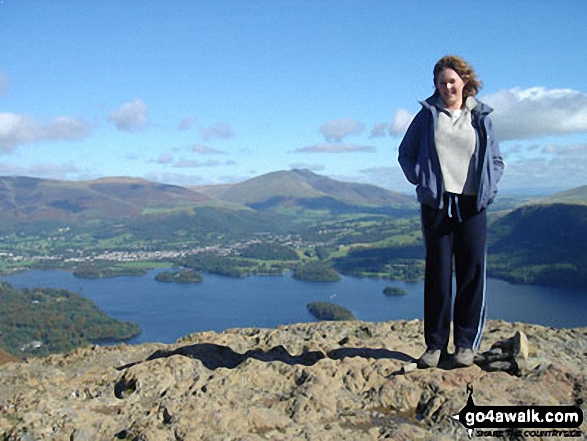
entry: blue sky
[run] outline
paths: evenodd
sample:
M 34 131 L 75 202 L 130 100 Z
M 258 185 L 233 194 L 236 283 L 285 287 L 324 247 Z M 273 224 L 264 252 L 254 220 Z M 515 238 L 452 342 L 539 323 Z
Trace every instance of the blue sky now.
M 239 181 L 272 171 L 303 167 L 336 179 L 371 183 L 395 190 L 411 191 L 397 164 L 397 149 L 407 122 L 419 110 L 419 102 L 433 92 L 432 67 L 445 54 L 460 54 L 474 66 L 484 86 L 478 97 L 495 108 L 493 117 L 507 166 L 501 186 L 504 192 L 549 192 L 587 184 L 587 26 L 587 2 L 582 0 L 458 1 L 235 0 L 151 1 L 0 0 L 0 174 L 76 180 L 115 176 L 131 176 L 180 185 L 204 185 Z

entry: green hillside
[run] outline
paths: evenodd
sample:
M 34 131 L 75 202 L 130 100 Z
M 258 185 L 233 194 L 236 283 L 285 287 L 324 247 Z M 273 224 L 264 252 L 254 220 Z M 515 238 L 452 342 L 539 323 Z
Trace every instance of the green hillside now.
M 579 187 L 560 192 L 552 196 L 551 201 L 554 202 L 564 203 L 579 204 L 587 204 L 587 185 Z
M 250 209 L 215 200 L 187 188 L 132 178 L 109 178 L 79 182 L 40 179 L 24 177 L 0 177 L 0 234 L 53 235 L 59 230 L 67 229 L 79 234 L 86 234 L 99 239 L 119 237 L 130 234 L 136 239 L 173 241 L 185 238 L 201 240 L 215 234 L 234 236 L 278 229 L 280 224 L 272 216 L 262 216 Z
M 14 225 L 22 223 L 53 222 L 83 223 L 89 221 L 134 217 L 151 212 L 182 209 L 205 205 L 210 202 L 210 198 L 191 190 L 182 187 L 152 182 L 141 179 L 125 178 L 110 178 L 79 182 L 41 179 L 25 177 L 0 177 L 0 212 L 1 228 L 10 230 Z
M 490 272 L 493 276 L 505 278 L 520 283 L 542 284 L 568 286 L 587 287 L 587 205 L 550 204 L 548 205 L 532 205 L 519 208 L 492 224 L 489 251 Z
M 396 210 L 414 206 L 414 201 L 412 197 L 383 189 L 374 185 L 344 182 L 316 174 L 308 170 L 293 170 L 289 171 L 278 171 L 259 176 L 240 183 L 229 185 L 208 187 L 198 187 L 198 191 L 211 197 L 233 203 L 239 203 L 259 211 L 272 210 L 282 213 L 297 213 L 301 210 L 324 211 L 336 214 L 365 212 L 366 213 L 382 213 L 389 214 L 392 210 Z
M 141 333 L 139 326 L 130 322 L 122 322 L 109 316 L 98 308 L 92 300 L 70 291 L 45 288 L 15 290 L 7 283 L 0 283 L 0 349 L 12 354 L 29 355 L 46 355 L 52 353 L 68 351 L 76 347 L 88 345 L 92 343 L 111 342 L 129 339 Z
M 341 182 L 304 170 L 272 172 L 234 185 L 203 187 L 196 189 L 126 177 L 107 178 L 85 181 L 66 181 L 19 177 L 0 177 L 0 233 L 46 234 L 64 227 L 112 238 L 129 232 L 144 238 L 183 235 L 196 233 L 201 236 L 214 233 L 235 235 L 259 232 L 281 232 L 292 222 L 306 221 L 305 214 L 311 212 L 310 220 L 330 214 L 355 213 L 389 214 L 394 210 L 414 207 L 413 198 L 370 185 Z
M 215 197 L 221 200 L 248 205 L 262 202 L 275 197 L 290 198 L 311 198 L 324 196 L 324 194 L 314 188 L 301 176 L 293 172 L 281 171 L 276 171 L 264 175 L 258 176 L 243 182 L 225 187 L 222 191 L 216 193 Z M 202 193 L 206 194 L 206 187 L 199 189 Z
M 372 218 L 369 223 L 395 216 L 414 216 L 414 199 L 370 185 L 339 182 L 304 170 L 274 172 L 238 184 L 196 189 L 158 183 L 136 178 L 120 177 L 75 182 L 21 177 L 0 177 L 0 235 L 2 242 L 0 252 L 8 257 L 0 261 L 0 272 L 9 272 L 26 268 L 48 269 L 65 267 L 74 269 L 95 257 L 108 260 L 104 253 L 117 252 L 132 253 L 132 260 L 160 260 L 159 256 L 141 257 L 141 253 L 150 253 L 161 250 L 170 251 L 169 259 L 177 257 L 182 251 L 210 247 L 232 249 L 235 244 L 247 242 L 253 238 L 300 234 L 322 222 L 331 222 Z M 254 264 L 261 273 L 284 272 L 281 266 L 271 263 L 265 266 Z M 99 268 L 99 274 L 131 270 L 113 263 L 115 268 Z M 307 245 L 311 255 L 316 245 Z M 322 235 L 316 241 L 323 242 L 326 236 Z M 243 268 L 229 273 L 243 273 Z M 114 259 L 128 259 L 118 255 Z

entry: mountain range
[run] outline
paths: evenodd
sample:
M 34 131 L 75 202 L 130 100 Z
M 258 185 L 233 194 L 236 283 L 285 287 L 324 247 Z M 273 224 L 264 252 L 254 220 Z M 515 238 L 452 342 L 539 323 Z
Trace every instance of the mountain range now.
M 51 180 L 26 177 L 0 177 L 0 233 L 47 238 L 64 229 L 91 239 L 85 246 L 90 246 L 103 239 L 118 238 L 125 243 L 146 244 L 152 243 L 181 245 L 187 242 L 210 245 L 249 238 L 258 233 L 290 233 L 325 220 L 343 219 L 339 215 L 382 215 L 417 218 L 417 205 L 413 196 L 401 194 L 372 185 L 338 181 L 306 170 L 291 170 L 268 173 L 239 183 L 201 187 L 186 187 L 159 183 L 137 178 L 116 177 L 82 181 Z M 492 207 L 489 248 L 491 274 L 522 283 L 530 283 L 587 286 L 587 193 L 587 185 L 559 193 L 549 198 L 534 201 L 510 199 L 503 206 Z
M 108 178 L 85 181 L 64 181 L 32 178 L 28 177 L 0 177 L 0 207 L 3 217 L 21 221 L 48 220 L 70 220 L 101 217 L 135 216 L 149 209 L 175 208 L 185 206 L 200 205 L 209 201 L 208 197 L 182 187 L 156 183 L 140 179 L 122 177 L 118 178 Z
M 275 221 L 274 213 L 296 215 L 309 210 L 330 213 L 352 212 L 359 213 L 387 212 L 413 208 L 414 204 L 413 198 L 372 185 L 342 182 L 303 169 L 268 173 L 236 184 L 204 187 L 185 187 L 154 182 L 139 178 L 115 177 L 83 181 L 52 180 L 27 177 L 0 177 L 0 231 L 12 232 L 26 226 L 88 225 L 99 221 L 138 220 L 175 216 L 181 213 L 193 214 L 196 209 L 204 210 L 211 218 L 211 223 L 222 217 L 251 217 L 262 223 L 261 217 L 270 221 Z

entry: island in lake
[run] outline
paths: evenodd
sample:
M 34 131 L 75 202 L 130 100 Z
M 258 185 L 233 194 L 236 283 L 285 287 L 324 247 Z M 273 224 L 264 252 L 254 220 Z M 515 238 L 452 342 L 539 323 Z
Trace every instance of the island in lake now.
M 298 265 L 295 269 L 293 276 L 296 279 L 309 282 L 334 282 L 342 280 L 340 274 L 332 267 L 330 263 L 322 261 L 308 261 L 308 262 Z
M 312 302 L 306 305 L 308 310 L 317 320 L 336 321 L 340 321 L 355 320 L 355 318 L 351 311 L 344 307 L 328 302 Z
M 406 295 L 409 293 L 407 291 L 401 288 L 397 287 L 387 286 L 383 291 L 384 294 L 388 296 L 401 296 Z
M 198 283 L 203 281 L 203 277 L 200 273 L 190 270 L 180 270 L 178 271 L 166 271 L 156 274 L 155 280 L 162 282 L 175 283 Z
M 93 263 L 80 265 L 72 272 L 75 277 L 87 279 L 98 279 L 119 277 L 128 276 L 132 277 L 137 276 L 142 276 L 147 274 L 149 268 L 140 266 L 134 267 L 121 265 L 117 265 L 106 262 L 101 262 L 99 263 Z

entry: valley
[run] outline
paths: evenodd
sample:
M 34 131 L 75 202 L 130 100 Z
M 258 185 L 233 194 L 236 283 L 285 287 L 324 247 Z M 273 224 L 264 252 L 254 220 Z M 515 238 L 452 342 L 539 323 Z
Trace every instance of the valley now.
M 322 274 L 315 277 L 322 279 L 326 272 L 335 271 L 343 275 L 401 280 L 419 280 L 423 277 L 424 261 L 418 207 L 412 197 L 370 185 L 337 181 L 305 170 L 272 172 L 240 183 L 218 186 L 186 188 L 131 178 L 111 178 L 80 182 L 56 181 L 19 177 L 0 177 L 0 272 L 4 274 L 30 269 L 66 269 L 81 277 L 108 277 L 143 274 L 149 269 L 161 267 L 185 267 L 199 271 L 238 277 L 261 274 L 274 275 L 296 270 L 311 262 L 321 262 Z M 585 238 L 587 221 L 586 188 L 580 188 L 558 194 L 547 200 L 507 197 L 500 198 L 489 210 L 488 270 L 490 275 L 518 283 L 587 287 Z
M 102 241 L 73 235 L 68 232 L 47 238 L 36 236 L 5 236 L 1 238 L 0 265 L 3 274 L 30 269 L 61 269 L 72 270 L 77 275 L 78 271 L 95 267 L 126 270 L 116 275 L 134 275 L 137 269 L 145 271 L 157 267 L 181 266 L 194 267 L 208 272 L 241 277 L 253 274 L 281 274 L 285 271 L 292 270 L 300 263 L 311 261 L 343 262 L 349 255 L 354 257 L 361 248 L 380 250 L 383 259 L 396 248 L 399 252 L 407 246 L 416 246 L 421 242 L 415 219 L 393 219 L 378 217 L 355 216 L 307 227 L 297 233 L 283 234 L 258 233 L 229 243 L 219 236 L 217 245 L 199 245 L 197 238 L 189 239 L 181 246 L 160 241 L 147 244 L 129 235 Z M 362 275 L 384 277 L 388 276 L 388 261 L 382 266 L 370 271 L 367 267 Z M 234 267 L 232 271 L 221 270 L 226 266 Z M 418 260 L 422 256 L 413 256 Z
M 121 276 L 144 276 L 152 269 L 173 268 L 159 278 L 176 285 L 188 281 L 219 283 L 218 275 L 233 278 L 292 275 L 279 279 L 285 281 L 349 284 L 349 280 L 380 279 L 401 282 L 421 282 L 424 272 L 424 255 L 418 207 L 411 197 L 369 185 L 341 182 L 303 170 L 271 173 L 237 184 L 205 188 L 185 188 L 129 178 L 112 178 L 83 182 L 53 181 L 19 177 L 0 177 L 0 274 L 5 275 L 30 270 L 66 270 L 82 287 L 83 279 L 110 279 Z M 545 200 L 504 197 L 491 206 L 489 213 L 488 276 L 520 284 L 568 287 L 584 290 L 587 286 L 587 188 L 579 188 Z M 19 320 L 3 330 L 4 342 L 0 346 L 13 354 L 53 352 L 106 339 L 123 340 L 139 331 L 118 320 L 99 327 L 93 335 L 67 327 L 68 317 L 83 315 L 89 317 L 84 323 L 101 323 L 106 320 L 94 306 L 82 304 L 75 293 L 62 293 L 55 304 L 66 308 L 45 316 L 29 305 L 39 300 L 23 298 L 28 291 L 18 292 L 5 284 L 4 294 L 25 301 L 27 333 L 22 332 L 24 318 L 16 314 L 11 320 Z M 43 334 L 47 324 L 58 331 Z M 158 284 L 154 300 L 165 290 Z M 185 321 L 192 327 L 192 314 Z M 218 308 L 222 311 L 229 306 L 223 303 Z M 35 342 L 42 342 L 42 352 Z M 338 296 L 337 289 L 330 296 Z

